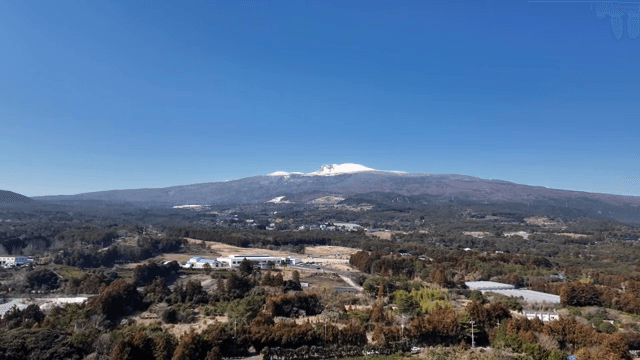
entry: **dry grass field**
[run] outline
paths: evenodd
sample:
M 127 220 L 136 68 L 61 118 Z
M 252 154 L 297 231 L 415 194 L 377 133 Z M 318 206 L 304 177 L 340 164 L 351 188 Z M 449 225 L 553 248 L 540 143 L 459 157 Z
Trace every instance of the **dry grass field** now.
M 306 257 L 315 258 L 342 259 L 348 260 L 351 255 L 360 250 L 358 249 L 337 246 L 309 246 L 305 248 L 305 254 L 299 254 L 291 252 L 276 250 L 272 250 L 257 248 L 243 248 L 216 242 L 206 242 L 210 249 L 222 257 L 224 257 L 235 254 L 264 254 L 273 256 L 302 258 Z M 186 238 L 190 242 L 201 244 L 201 240 Z
M 401 234 L 406 235 L 407 233 L 406 232 L 398 231 L 377 231 L 375 232 L 371 232 L 367 234 L 370 236 L 374 236 L 380 239 L 385 240 L 390 240 L 392 235 L 397 234 Z

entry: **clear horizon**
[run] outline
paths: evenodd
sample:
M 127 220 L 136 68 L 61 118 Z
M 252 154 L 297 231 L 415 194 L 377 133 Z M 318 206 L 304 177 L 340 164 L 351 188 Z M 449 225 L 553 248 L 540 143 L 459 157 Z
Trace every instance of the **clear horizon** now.
M 36 2 L 3 2 L 0 8 L 0 188 L 29 196 L 66 195 L 105 190 L 151 188 L 231 180 L 281 171 L 313 172 L 324 164 L 356 163 L 375 169 L 437 174 L 458 174 L 568 190 L 640 196 L 640 37 L 625 26 L 621 34 L 612 29 L 608 16 L 597 20 L 594 4 L 579 2 L 530 3 L 524 0 L 459 0 L 418 3 L 412 2 L 356 1 L 212 2 L 158 3 L 115 1 L 106 3 Z

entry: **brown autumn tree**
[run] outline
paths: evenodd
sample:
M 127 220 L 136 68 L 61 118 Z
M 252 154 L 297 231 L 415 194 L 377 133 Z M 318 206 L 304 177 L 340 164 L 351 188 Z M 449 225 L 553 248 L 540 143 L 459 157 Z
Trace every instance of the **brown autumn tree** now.
M 439 285 L 445 288 L 449 281 L 448 280 L 445 273 L 441 269 L 437 268 L 435 268 L 431 270 L 430 277 L 431 282 Z
M 211 343 L 205 341 L 201 335 L 192 330 L 183 335 L 180 339 L 177 347 L 171 360 L 187 360 L 204 359 L 212 348 Z
M 572 282 L 564 285 L 560 292 L 560 299 L 563 306 L 600 306 L 601 302 L 600 293 L 596 285 L 577 282 Z

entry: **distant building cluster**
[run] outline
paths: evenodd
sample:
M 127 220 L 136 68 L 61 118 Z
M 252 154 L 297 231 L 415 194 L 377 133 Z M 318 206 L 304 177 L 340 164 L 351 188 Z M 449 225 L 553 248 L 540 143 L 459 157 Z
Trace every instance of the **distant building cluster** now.
M 289 257 L 276 257 L 260 254 L 248 254 L 244 255 L 231 255 L 227 257 L 222 257 L 214 259 L 213 258 L 195 257 L 190 258 L 185 264 L 184 267 L 189 268 L 205 268 L 207 263 L 210 268 L 230 268 L 239 267 L 243 260 L 246 259 L 253 262 L 261 268 L 265 269 L 271 266 L 287 264 L 288 265 L 296 265 L 301 263 L 301 259 Z
M 333 224 L 311 225 L 302 225 L 297 229 L 302 230 L 314 230 L 335 231 L 357 231 L 363 228 L 360 224 L 346 223 L 331 223 Z
M 4 256 L 0 257 L 0 266 L 5 267 L 3 268 L 8 268 L 27 265 L 31 263 L 33 261 L 24 256 Z

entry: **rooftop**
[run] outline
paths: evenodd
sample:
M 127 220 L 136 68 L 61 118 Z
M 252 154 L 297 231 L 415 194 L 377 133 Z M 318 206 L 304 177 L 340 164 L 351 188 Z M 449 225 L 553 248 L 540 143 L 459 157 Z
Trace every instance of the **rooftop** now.
M 470 281 L 465 283 L 468 288 L 472 290 L 491 290 L 506 289 L 504 290 L 511 289 L 515 289 L 514 285 L 509 284 L 501 283 L 490 281 Z
M 272 257 L 272 256 L 264 254 L 242 254 L 238 255 L 229 255 L 229 258 L 244 258 L 261 257 Z

